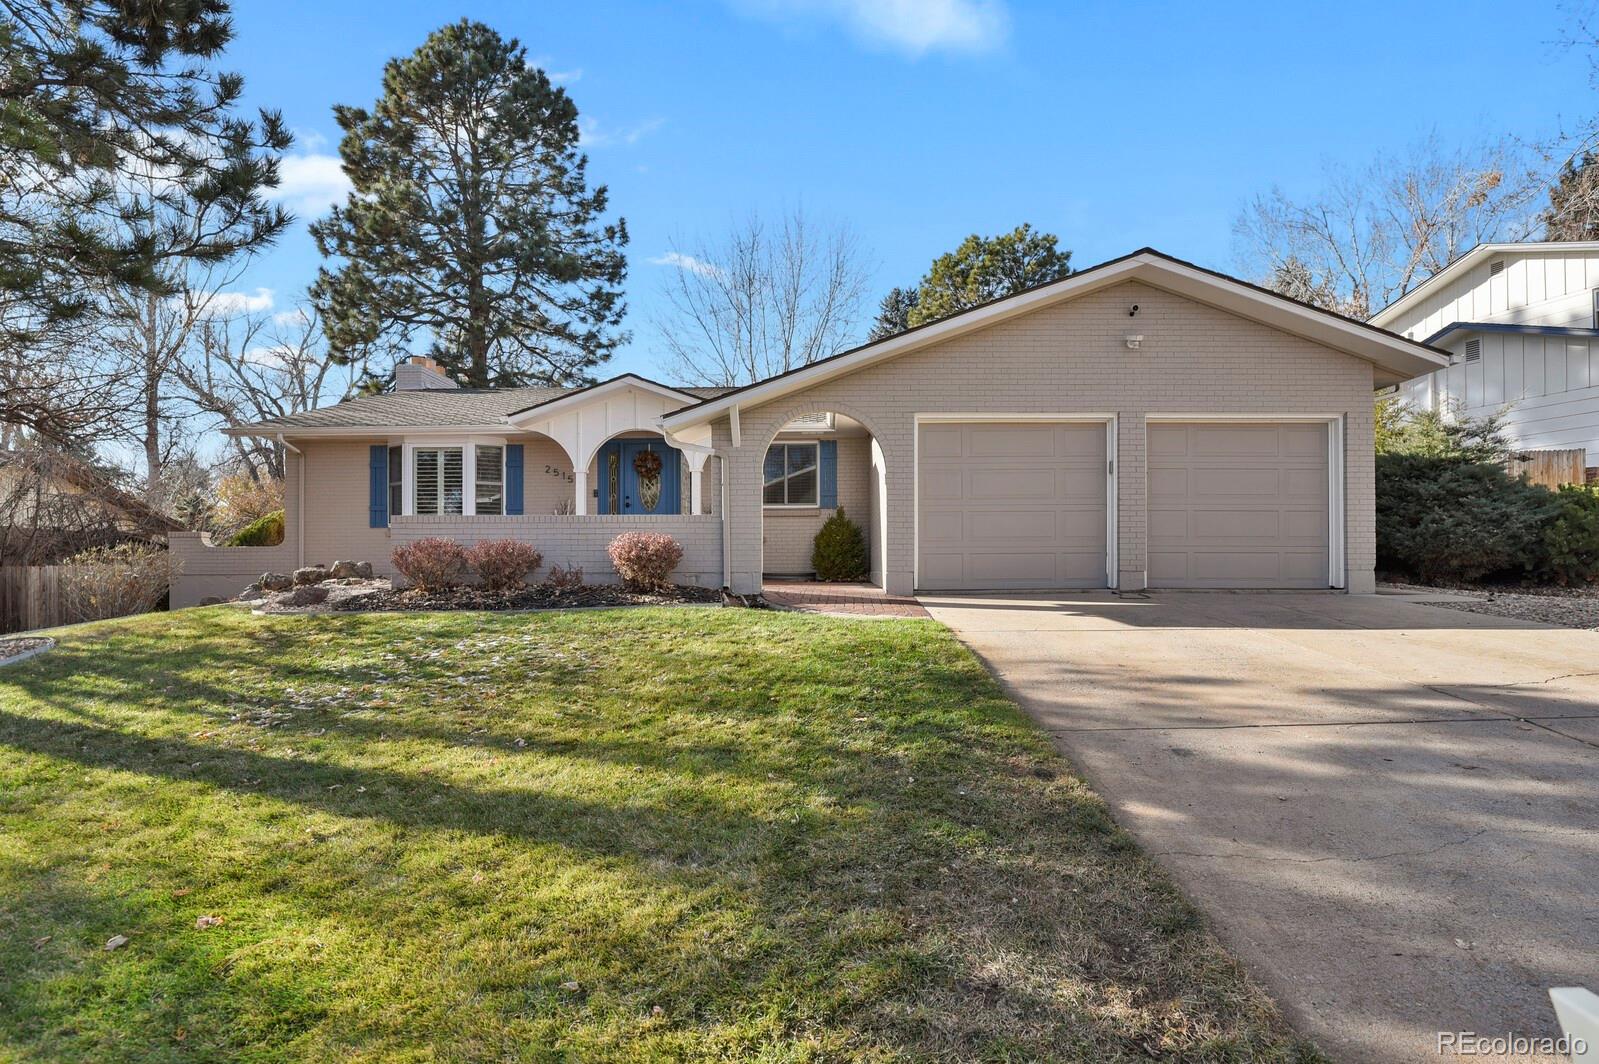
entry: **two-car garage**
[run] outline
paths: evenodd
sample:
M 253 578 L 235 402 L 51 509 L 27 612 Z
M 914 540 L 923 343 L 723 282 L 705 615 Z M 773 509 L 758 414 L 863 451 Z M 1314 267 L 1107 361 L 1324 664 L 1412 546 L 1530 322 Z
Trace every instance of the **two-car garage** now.
M 1046 418 L 1010 421 L 928 419 L 918 425 L 917 466 L 916 584 L 922 590 L 1068 589 L 1112 586 L 1116 581 L 1116 418 Z M 1146 585 L 1155 588 L 1326 588 L 1336 583 L 1331 561 L 1337 423 L 1327 420 L 1183 420 L 1152 417 L 1146 421 Z

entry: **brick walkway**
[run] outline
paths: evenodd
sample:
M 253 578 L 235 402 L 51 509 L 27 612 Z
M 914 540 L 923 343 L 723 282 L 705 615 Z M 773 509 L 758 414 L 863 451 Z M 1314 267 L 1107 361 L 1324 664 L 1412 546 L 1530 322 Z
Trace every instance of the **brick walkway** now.
M 803 581 L 767 582 L 763 589 L 764 598 L 775 605 L 807 612 L 854 616 L 914 618 L 929 618 L 929 614 L 914 597 L 888 595 L 880 588 L 867 584 L 834 584 Z

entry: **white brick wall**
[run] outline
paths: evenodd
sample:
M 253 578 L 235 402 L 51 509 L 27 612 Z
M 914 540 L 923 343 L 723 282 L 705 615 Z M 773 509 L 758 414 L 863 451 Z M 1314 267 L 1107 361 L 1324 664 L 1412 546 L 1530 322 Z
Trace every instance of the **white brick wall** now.
M 913 456 L 914 418 L 917 413 L 1113 413 L 1118 415 L 1118 549 L 1122 588 L 1142 587 L 1145 567 L 1145 414 L 1338 414 L 1345 418 L 1346 551 L 1350 591 L 1370 592 L 1374 585 L 1373 367 L 1360 359 L 1140 283 L 1119 285 L 894 359 L 758 407 L 741 410 L 742 447 L 733 450 L 726 420 L 714 425 L 714 441 L 729 470 L 733 589 L 743 592 L 758 588 L 762 570 L 761 458 L 780 425 L 801 414 L 832 410 L 859 420 L 880 440 L 887 460 L 885 569 L 888 589 L 908 593 L 913 583 L 914 485 Z M 1144 335 L 1140 351 L 1127 350 L 1123 338 L 1130 330 Z M 1141 306 L 1137 320 L 1127 316 L 1133 303 Z
M 486 539 L 512 538 L 532 544 L 544 555 L 543 567 L 535 578 L 542 578 L 550 566 L 581 567 L 589 583 L 615 583 L 618 579 L 607 554 L 607 546 L 617 535 L 627 531 L 662 531 L 675 537 L 684 548 L 684 558 L 673 575 L 674 582 L 712 587 L 722 585 L 722 528 L 720 518 L 711 515 L 619 516 L 595 516 L 530 515 L 517 517 L 452 516 L 405 516 L 391 521 L 391 540 L 395 547 L 429 536 L 443 536 L 468 546 Z

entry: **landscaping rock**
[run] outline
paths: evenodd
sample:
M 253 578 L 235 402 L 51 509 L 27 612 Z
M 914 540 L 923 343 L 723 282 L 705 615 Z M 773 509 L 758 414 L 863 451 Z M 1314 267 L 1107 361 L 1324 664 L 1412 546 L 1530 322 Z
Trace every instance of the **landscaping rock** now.
M 294 583 L 294 578 L 286 574 L 268 571 L 262 574 L 256 583 L 261 590 L 270 592 L 285 591 L 293 587 Z
M 258 581 L 249 585 L 238 594 L 238 601 L 252 601 L 262 598 L 264 593 L 263 589 Z
M 293 583 L 297 586 L 315 585 L 330 578 L 329 570 L 323 566 L 318 565 L 295 569 L 293 576 Z
M 298 587 L 291 591 L 276 596 L 273 601 L 275 605 L 283 606 L 298 607 L 322 604 L 328 599 L 329 589 L 319 584 L 310 584 Z
M 356 578 L 367 580 L 374 579 L 374 573 L 373 564 L 369 561 L 363 561 L 356 564 Z
M 351 579 L 360 577 L 360 566 L 353 560 L 336 560 L 332 566 L 331 575 L 333 579 Z

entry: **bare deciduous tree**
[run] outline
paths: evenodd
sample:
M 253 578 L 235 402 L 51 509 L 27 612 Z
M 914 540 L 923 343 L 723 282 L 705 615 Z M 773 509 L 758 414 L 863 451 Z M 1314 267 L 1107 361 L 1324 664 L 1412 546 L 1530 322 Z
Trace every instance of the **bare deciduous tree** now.
M 330 354 L 318 314 L 308 305 L 275 314 L 255 313 L 232 317 L 213 316 L 202 323 L 187 355 L 175 368 L 196 407 L 224 426 L 233 427 L 310 410 L 329 398 L 346 395 L 366 372 L 365 363 L 336 361 Z M 254 479 L 282 479 L 284 472 L 282 448 L 273 442 L 248 437 L 230 440 L 238 464 Z
M 1278 188 L 1257 197 L 1235 222 L 1234 232 L 1243 266 L 1268 284 L 1290 278 L 1298 294 L 1312 293 L 1325 307 L 1362 320 L 1396 299 L 1480 241 L 1524 239 L 1538 224 L 1535 201 L 1544 188 L 1542 175 L 1519 146 L 1507 140 L 1469 148 L 1449 149 L 1432 136 L 1403 156 L 1382 156 L 1361 172 L 1329 167 L 1325 187 L 1314 197 L 1297 201 Z
M 819 226 L 798 209 L 786 214 L 775 228 L 753 213 L 733 226 L 719 243 L 702 242 L 686 252 L 676 247 L 656 262 L 674 271 L 664 290 L 668 309 L 654 321 L 677 378 L 695 385 L 728 386 L 744 384 L 808 364 L 845 348 L 855 338 L 866 281 L 858 238 L 844 225 Z

